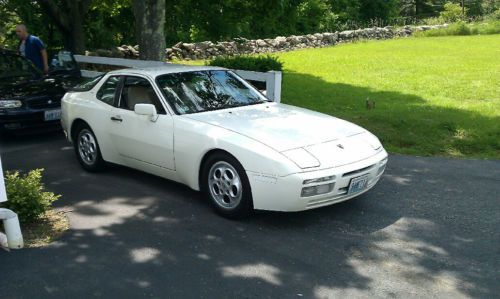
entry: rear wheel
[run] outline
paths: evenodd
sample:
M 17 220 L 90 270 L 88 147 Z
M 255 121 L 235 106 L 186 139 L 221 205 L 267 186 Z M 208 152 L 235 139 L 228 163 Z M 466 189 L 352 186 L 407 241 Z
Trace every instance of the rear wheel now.
M 253 203 L 249 181 L 243 168 L 239 162 L 233 157 L 227 154 L 218 153 L 209 157 L 204 166 L 202 188 L 210 199 L 213 207 L 217 213 L 225 217 L 234 219 L 238 218 L 242 218 L 250 215 L 253 210 Z
M 83 168 L 88 171 L 94 172 L 102 170 L 104 167 L 105 163 L 100 152 L 100 149 L 98 144 L 97 139 L 91 129 L 87 125 L 81 124 L 77 129 L 75 134 L 74 143 L 75 151 L 78 159 Z

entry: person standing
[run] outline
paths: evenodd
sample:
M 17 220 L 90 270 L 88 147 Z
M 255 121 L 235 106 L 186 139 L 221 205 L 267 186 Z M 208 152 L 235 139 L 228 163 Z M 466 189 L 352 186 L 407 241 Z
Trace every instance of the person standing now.
M 37 37 L 28 33 L 27 27 L 23 24 L 16 25 L 16 35 L 20 41 L 18 50 L 20 55 L 21 55 L 32 61 L 35 66 L 47 74 L 49 69 L 48 66 L 48 58 L 46 49 L 44 43 Z

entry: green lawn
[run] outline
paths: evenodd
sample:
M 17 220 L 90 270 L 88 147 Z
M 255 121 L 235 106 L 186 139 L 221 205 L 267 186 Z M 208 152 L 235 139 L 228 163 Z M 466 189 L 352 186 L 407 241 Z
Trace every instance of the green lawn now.
M 284 63 L 283 88 L 282 102 L 330 114 L 356 123 L 368 129 L 379 137 L 389 152 L 407 154 L 486 158 L 500 158 L 500 35 L 478 36 L 417 38 L 362 42 L 326 48 L 301 50 L 277 54 Z M 367 98 L 376 102 L 375 109 L 367 110 L 365 102 Z

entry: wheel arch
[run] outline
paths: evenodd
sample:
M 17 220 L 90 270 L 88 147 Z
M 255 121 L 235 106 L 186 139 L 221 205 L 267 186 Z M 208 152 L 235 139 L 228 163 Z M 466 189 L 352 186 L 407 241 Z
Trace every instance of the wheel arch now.
M 198 189 L 202 191 L 203 191 L 202 176 L 205 165 L 208 159 L 209 158 L 213 155 L 218 153 L 227 155 L 233 158 L 241 165 L 243 164 L 232 154 L 226 150 L 218 148 L 214 148 L 206 152 L 203 156 L 200 162 L 198 172 L 198 181 L 197 179 L 198 185 Z
M 72 122 L 69 133 L 69 137 L 70 137 L 72 142 L 74 142 L 76 138 L 75 133 L 76 135 L 76 128 L 81 125 L 85 125 L 89 127 L 90 129 L 90 125 L 87 122 L 80 118 L 77 118 Z

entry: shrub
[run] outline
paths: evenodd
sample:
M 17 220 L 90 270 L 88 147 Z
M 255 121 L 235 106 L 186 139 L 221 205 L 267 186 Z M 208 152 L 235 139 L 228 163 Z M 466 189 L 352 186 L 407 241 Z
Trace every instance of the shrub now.
M 491 21 L 484 23 L 472 24 L 468 24 L 464 22 L 460 21 L 459 22 L 452 24 L 446 28 L 439 29 L 435 29 L 426 31 L 415 32 L 413 36 L 420 37 L 431 37 L 440 36 L 463 35 L 492 34 L 496 34 L 500 33 L 500 21 Z
M 454 24 L 452 24 L 445 30 L 448 34 L 446 35 L 471 35 L 472 33 L 471 28 L 464 22 L 461 21 Z
M 426 25 L 441 25 L 445 23 L 446 23 L 442 18 L 436 17 L 429 17 L 431 18 L 427 18 L 420 21 L 419 24 Z
M 497 21 L 500 20 L 500 8 L 498 9 L 487 16 L 488 19 L 497 20 Z
M 500 32 L 500 20 L 495 20 L 497 21 L 490 21 L 486 23 L 480 24 L 477 27 L 478 34 L 499 34 Z
M 17 213 L 19 218 L 22 223 L 28 223 L 36 220 L 46 211 L 51 207 L 52 203 L 58 199 L 61 195 L 55 195 L 54 193 L 45 191 L 44 185 L 41 183 L 43 168 L 30 171 L 27 175 L 22 176 L 19 172 L 7 173 L 5 179 L 8 201 L 4 204 L 7 208 L 12 210 Z
M 244 55 L 240 56 L 235 56 L 231 57 L 227 56 L 222 57 L 218 57 L 208 62 L 207 65 L 214 66 L 224 67 L 224 68 L 241 70 L 256 71 L 260 72 L 275 71 L 281 71 L 283 67 L 283 63 L 275 56 L 268 55 L 264 56 L 255 56 Z
M 464 19 L 466 15 L 462 13 L 462 8 L 459 4 L 455 3 L 448 2 L 444 4 L 444 9 L 440 14 L 440 18 L 444 20 L 446 22 L 456 22 Z M 465 14 L 467 10 L 468 9 L 465 9 Z

